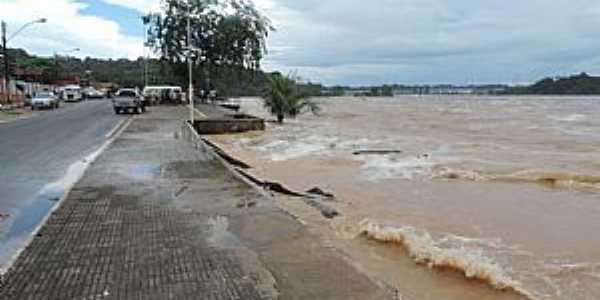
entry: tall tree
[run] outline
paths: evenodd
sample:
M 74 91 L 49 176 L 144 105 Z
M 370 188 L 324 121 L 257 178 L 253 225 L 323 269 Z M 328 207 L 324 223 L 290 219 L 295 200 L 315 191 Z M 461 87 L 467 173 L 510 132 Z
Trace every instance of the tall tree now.
M 293 118 L 307 110 L 311 111 L 314 114 L 318 114 L 320 108 L 317 103 L 313 102 L 306 93 L 302 92 L 294 77 L 281 75 L 280 73 L 273 73 L 269 78 L 269 82 L 263 97 L 265 100 L 264 105 L 270 111 L 272 115 L 276 116 L 279 123 L 282 123 L 287 116 Z
M 185 66 L 188 51 L 187 30 L 188 15 L 191 23 L 191 39 L 190 44 L 193 50 L 190 55 L 195 71 L 202 69 L 207 73 L 213 73 L 221 69 L 246 70 L 258 70 L 266 50 L 266 40 L 270 31 L 274 30 L 269 19 L 260 13 L 255 7 L 251 1 L 243 0 L 162 0 L 161 7 L 161 12 L 147 15 L 143 18 L 143 22 L 148 26 L 148 44 L 160 56 L 161 60 L 170 64 L 175 74 L 179 76 L 183 83 L 187 70 Z

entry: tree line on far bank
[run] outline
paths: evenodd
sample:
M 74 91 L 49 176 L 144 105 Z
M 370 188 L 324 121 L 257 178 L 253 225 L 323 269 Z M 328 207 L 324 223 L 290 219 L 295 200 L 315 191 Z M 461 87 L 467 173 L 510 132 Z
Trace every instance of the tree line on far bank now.
M 581 73 L 579 74 L 566 77 L 550 78 L 545 78 L 529 86 L 511 87 L 500 94 L 523 95 L 600 95 L 600 77 L 591 76 L 586 73 Z

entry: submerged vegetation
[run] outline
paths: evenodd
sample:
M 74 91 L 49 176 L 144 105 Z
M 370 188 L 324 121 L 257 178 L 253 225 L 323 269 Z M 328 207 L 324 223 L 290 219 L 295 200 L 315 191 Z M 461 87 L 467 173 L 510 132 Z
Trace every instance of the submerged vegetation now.
M 272 115 L 276 116 L 279 123 L 282 123 L 287 116 L 293 118 L 302 113 L 308 110 L 315 114 L 319 114 L 320 108 L 316 102 L 312 101 L 309 97 L 310 95 L 306 93 L 301 89 L 292 76 L 284 76 L 279 73 L 275 73 L 270 76 L 264 95 L 263 94 L 265 100 L 264 105 L 269 110 Z

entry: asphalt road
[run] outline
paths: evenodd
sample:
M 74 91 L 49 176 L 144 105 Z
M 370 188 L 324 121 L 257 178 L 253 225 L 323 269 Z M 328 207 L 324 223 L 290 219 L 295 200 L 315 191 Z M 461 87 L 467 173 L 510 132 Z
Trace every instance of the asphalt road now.
M 21 248 L 33 231 L 56 204 L 65 192 L 64 182 L 77 179 L 71 173 L 83 172 L 74 168 L 78 163 L 85 162 L 86 157 L 97 150 L 108 140 L 111 133 L 127 116 L 116 116 L 109 101 L 88 101 L 79 103 L 63 105 L 60 109 L 46 112 L 36 117 L 0 124 L 0 272 L 17 249 Z

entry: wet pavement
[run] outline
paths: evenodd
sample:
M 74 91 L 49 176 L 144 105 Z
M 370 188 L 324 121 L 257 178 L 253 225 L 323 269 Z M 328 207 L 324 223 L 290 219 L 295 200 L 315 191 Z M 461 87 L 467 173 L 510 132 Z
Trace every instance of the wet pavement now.
M 46 111 L 37 116 L 0 124 L 0 274 L 17 250 L 22 248 L 33 231 L 63 196 L 68 186 L 76 181 L 87 165 L 85 159 L 110 138 L 106 136 L 126 117 L 115 115 L 108 101 L 90 101 L 86 102 L 63 105 L 58 110 Z
M 292 216 L 282 210 L 277 203 L 280 199 L 265 196 L 233 175 L 209 153 L 197 149 L 181 138 L 182 119 L 187 113 L 180 107 L 151 108 L 148 114 L 137 116 L 126 129 L 97 159 L 19 257 L 0 283 L 0 299 L 304 299 L 384 299 L 391 294 L 349 264 L 338 252 L 328 247 Z

